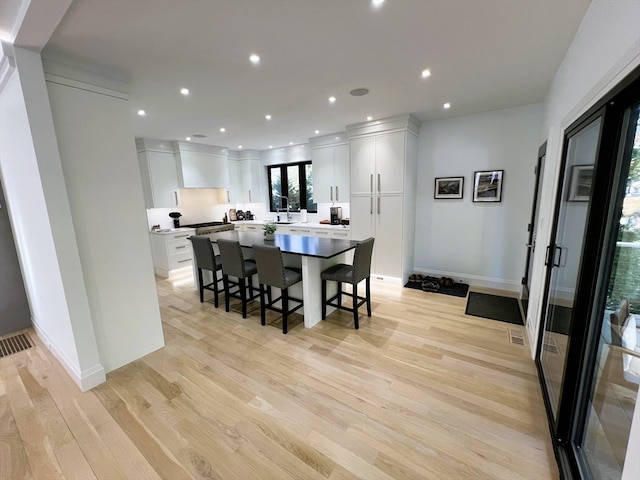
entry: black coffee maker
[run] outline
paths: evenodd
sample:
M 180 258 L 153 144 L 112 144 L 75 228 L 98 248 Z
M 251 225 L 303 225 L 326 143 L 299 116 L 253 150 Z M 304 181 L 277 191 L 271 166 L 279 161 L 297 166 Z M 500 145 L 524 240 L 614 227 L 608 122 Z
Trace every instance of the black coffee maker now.
M 179 212 L 170 212 L 169 215 L 173 220 L 174 228 L 180 228 L 180 222 L 179 218 L 183 215 Z
M 332 225 L 340 225 L 342 221 L 342 207 L 330 207 L 330 221 Z

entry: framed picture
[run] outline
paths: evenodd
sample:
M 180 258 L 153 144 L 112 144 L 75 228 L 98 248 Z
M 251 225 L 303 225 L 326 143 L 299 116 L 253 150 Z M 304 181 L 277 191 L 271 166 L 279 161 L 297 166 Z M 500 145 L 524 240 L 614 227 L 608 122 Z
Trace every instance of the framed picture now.
M 501 202 L 504 170 L 492 170 L 490 171 L 478 171 L 474 172 L 473 202 Z
M 568 197 L 568 201 L 584 202 L 589 201 L 593 177 L 593 172 L 594 168 L 593 165 L 576 165 L 572 167 L 572 169 Z
M 464 177 L 444 177 L 440 178 L 435 178 L 434 197 L 436 199 L 459 199 L 463 198 L 463 189 Z

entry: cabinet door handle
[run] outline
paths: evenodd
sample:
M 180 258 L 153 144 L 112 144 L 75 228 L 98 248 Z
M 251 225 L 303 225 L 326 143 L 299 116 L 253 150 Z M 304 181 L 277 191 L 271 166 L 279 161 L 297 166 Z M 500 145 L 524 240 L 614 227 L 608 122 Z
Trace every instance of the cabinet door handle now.
M 180 245 L 182 246 L 177 246 L 176 249 L 182 249 L 187 247 L 184 245 Z
M 188 234 L 185 234 L 181 235 L 177 235 L 173 237 L 177 239 L 178 238 L 188 237 L 190 235 Z
M 178 263 L 182 263 L 191 262 L 192 259 L 187 259 L 183 260 L 179 260 Z
M 370 193 L 374 194 L 373 193 L 373 174 L 371 174 L 370 177 Z
M 252 196 L 250 188 L 248 191 L 249 197 L 249 202 L 252 203 Z
M 378 210 L 377 212 L 379 216 L 380 213 L 380 196 L 378 196 L 377 203 L 377 210 Z
M 379 194 L 381 190 L 381 176 L 379 172 L 378 174 L 378 180 L 377 184 L 378 182 L 377 188 Z
M 370 215 L 374 214 L 373 213 L 373 195 L 371 195 L 370 198 Z
M 173 191 L 174 197 L 174 206 L 178 206 L 178 193 L 177 191 Z
M 335 187 L 336 191 L 336 202 L 339 202 L 339 193 L 338 186 Z
M 230 198 L 230 192 L 231 191 L 227 190 L 227 203 L 231 203 Z
M 330 186 L 330 199 L 333 203 L 333 186 Z

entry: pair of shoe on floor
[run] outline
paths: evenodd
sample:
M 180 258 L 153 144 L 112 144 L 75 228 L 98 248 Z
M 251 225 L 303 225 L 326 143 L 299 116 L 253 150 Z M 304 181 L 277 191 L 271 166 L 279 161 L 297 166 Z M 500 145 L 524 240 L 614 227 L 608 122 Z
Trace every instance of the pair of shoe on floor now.
M 414 282 L 435 281 L 440 286 L 445 287 L 449 287 L 454 285 L 455 283 L 453 279 L 446 277 L 442 277 L 436 280 L 435 278 L 419 274 L 413 274 L 409 276 L 409 281 Z
M 445 287 L 450 287 L 454 285 L 455 283 L 453 279 L 446 277 L 441 277 L 438 281 L 439 285 Z

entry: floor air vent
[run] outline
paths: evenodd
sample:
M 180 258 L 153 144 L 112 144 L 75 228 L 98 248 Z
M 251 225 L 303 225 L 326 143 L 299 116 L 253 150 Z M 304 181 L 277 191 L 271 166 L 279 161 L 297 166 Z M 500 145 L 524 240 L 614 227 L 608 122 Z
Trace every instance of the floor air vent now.
M 18 334 L 13 336 L 2 339 L 0 339 L 0 357 L 5 357 L 10 355 L 27 349 L 33 346 L 30 339 L 27 334 Z
M 510 327 L 509 332 L 509 342 L 512 344 L 524 346 L 526 345 L 526 341 L 525 339 L 523 330 L 519 329 L 511 329 Z
M 547 339 L 546 339 L 543 344 L 543 350 L 551 354 L 560 354 L 559 349 L 556 343 Z

